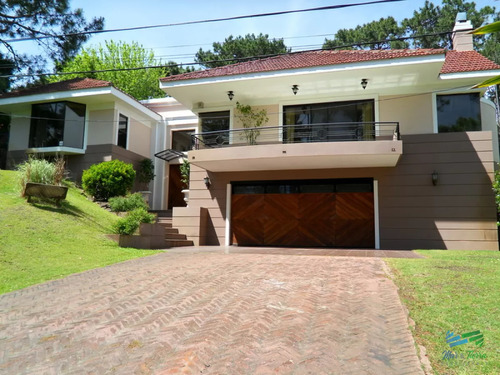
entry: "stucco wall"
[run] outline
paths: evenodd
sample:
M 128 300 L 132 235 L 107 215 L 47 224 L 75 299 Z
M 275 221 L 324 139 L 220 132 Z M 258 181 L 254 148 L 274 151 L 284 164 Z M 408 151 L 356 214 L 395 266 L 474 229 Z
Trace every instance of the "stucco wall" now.
M 379 182 L 379 212 L 381 249 L 413 249 L 418 248 L 453 249 L 477 249 L 498 250 L 495 203 L 491 185 L 494 169 L 491 132 L 403 135 L 403 155 L 395 168 L 377 168 L 329 169 L 311 170 L 211 173 L 192 165 L 189 202 L 190 212 L 200 212 L 196 209 L 202 207 L 208 210 L 207 226 L 202 237 L 190 238 L 201 244 L 223 245 L 225 241 L 226 197 L 226 185 L 232 181 L 261 180 L 350 178 L 372 177 Z M 178 219 L 174 218 L 174 225 L 183 232 L 200 218 L 184 215 Z M 438 171 L 438 184 L 434 186 L 431 179 L 432 171 Z M 208 190 L 203 181 L 204 176 L 209 176 L 212 184 Z
M 144 156 L 150 159 L 152 150 L 151 149 L 151 127 L 147 126 L 133 118 L 129 118 L 129 138 L 128 149 L 133 152 Z
M 432 110 L 432 94 L 423 94 L 421 95 L 413 95 L 404 97 L 398 96 L 383 96 L 379 97 L 379 121 L 384 122 L 390 122 L 395 121 L 400 123 L 400 133 L 404 135 L 415 134 L 430 134 L 434 133 Z
M 30 122 L 31 110 L 31 106 L 27 105 L 17 109 L 15 113 L 8 113 L 12 115 L 11 116 L 10 135 L 9 142 L 9 151 L 22 150 L 27 149 L 29 144 Z
M 114 130 L 114 113 L 113 109 L 107 109 L 105 110 L 97 110 L 89 111 L 87 143 L 88 145 L 92 145 L 107 144 L 113 143 L 114 137 L 113 128 Z

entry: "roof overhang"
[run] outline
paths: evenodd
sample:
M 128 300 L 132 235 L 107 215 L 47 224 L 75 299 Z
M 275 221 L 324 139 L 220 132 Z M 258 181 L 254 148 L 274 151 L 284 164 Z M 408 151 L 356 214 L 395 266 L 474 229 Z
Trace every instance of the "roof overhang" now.
M 396 89 L 399 94 L 410 94 L 418 91 L 419 87 L 435 85 L 439 80 L 439 74 L 445 59 L 445 53 L 432 55 L 392 59 L 284 70 L 216 77 L 160 82 L 160 88 L 189 108 L 196 108 L 195 103 L 228 103 L 227 91 L 233 91 L 237 100 L 253 104 L 261 104 L 268 103 L 270 98 L 275 102 L 293 98 L 291 86 L 295 84 L 299 85 L 299 91 L 297 96 L 327 96 L 333 93 L 344 96 L 374 93 L 381 95 L 393 95 Z M 360 84 L 362 78 L 368 78 L 368 86 L 364 91 Z
M 113 102 L 120 101 L 132 107 L 143 114 L 157 121 L 161 121 L 161 116 L 126 94 L 110 85 L 109 87 L 103 87 L 78 90 L 64 91 L 40 94 L 19 96 L 0 99 L 0 108 L 4 107 L 14 107 L 20 105 L 38 103 L 60 101 L 75 101 L 84 104 L 89 105 L 113 101 Z

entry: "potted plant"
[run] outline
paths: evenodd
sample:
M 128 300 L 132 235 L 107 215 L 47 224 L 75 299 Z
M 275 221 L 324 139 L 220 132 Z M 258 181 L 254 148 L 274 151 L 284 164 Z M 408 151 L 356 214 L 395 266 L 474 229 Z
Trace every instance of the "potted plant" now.
M 154 164 L 152 160 L 148 158 L 144 158 L 139 164 L 139 167 L 136 175 L 137 179 L 140 184 L 141 191 L 139 191 L 142 195 L 145 201 L 149 204 L 149 199 L 151 192 L 149 189 L 149 183 L 153 180 L 155 176 L 154 171 Z
M 243 105 L 238 102 L 236 104 L 237 116 L 240 120 L 243 126 L 244 130 L 243 136 L 246 140 L 248 145 L 255 145 L 260 132 L 257 128 L 268 122 L 267 111 L 264 109 L 258 111 L 254 109 L 249 105 Z
M 186 202 L 186 206 L 188 205 L 189 195 L 189 188 L 190 168 L 190 164 L 188 160 L 183 158 L 183 163 L 180 165 L 181 179 L 183 190 L 180 191 L 184 194 L 184 201 Z
M 19 166 L 18 169 L 21 173 L 21 195 L 28 198 L 28 202 L 31 202 L 31 198 L 34 197 L 41 199 L 53 199 L 58 206 L 61 200 L 65 199 L 67 194 L 68 186 L 62 186 L 65 171 L 64 167 L 65 163 L 63 158 L 56 158 L 53 162 L 43 159 L 38 159 L 31 157 L 27 161 Z

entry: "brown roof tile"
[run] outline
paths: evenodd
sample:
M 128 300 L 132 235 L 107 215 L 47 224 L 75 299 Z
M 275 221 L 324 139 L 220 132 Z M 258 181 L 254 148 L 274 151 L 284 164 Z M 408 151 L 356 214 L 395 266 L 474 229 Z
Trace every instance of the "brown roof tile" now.
M 160 79 L 161 82 L 168 82 L 185 80 L 237 75 L 262 72 L 322 66 L 392 59 L 443 54 L 443 49 L 403 49 L 399 50 L 320 50 L 292 53 L 256 60 L 239 63 L 216 68 L 191 72 L 167 77 Z
M 15 97 L 19 97 L 31 95 L 44 94 L 58 92 L 70 91 L 86 89 L 109 87 L 113 86 L 111 82 L 88 78 L 76 78 L 69 80 L 63 81 L 44 85 L 21 89 L 0 95 L 0 99 Z
M 470 72 L 478 71 L 499 70 L 500 66 L 479 53 L 475 51 L 448 51 L 446 54 L 446 58 L 440 73 L 443 74 L 453 73 Z

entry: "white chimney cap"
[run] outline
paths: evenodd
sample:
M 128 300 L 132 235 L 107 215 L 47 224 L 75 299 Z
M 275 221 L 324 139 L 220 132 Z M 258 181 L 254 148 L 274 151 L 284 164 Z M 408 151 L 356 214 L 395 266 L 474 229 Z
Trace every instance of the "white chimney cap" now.
M 466 22 L 467 20 L 467 16 L 466 12 L 458 12 L 456 17 L 456 21 L 457 23 L 460 22 Z

